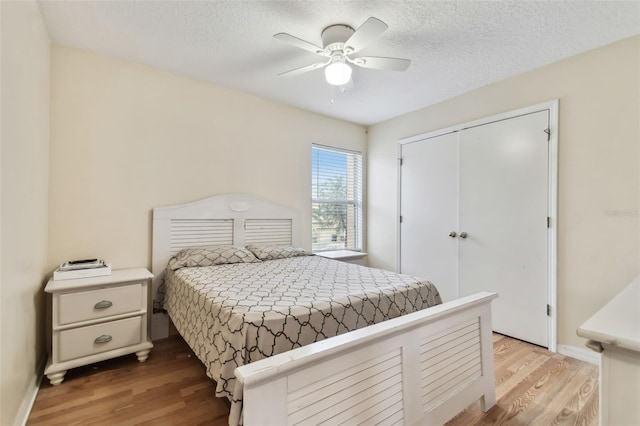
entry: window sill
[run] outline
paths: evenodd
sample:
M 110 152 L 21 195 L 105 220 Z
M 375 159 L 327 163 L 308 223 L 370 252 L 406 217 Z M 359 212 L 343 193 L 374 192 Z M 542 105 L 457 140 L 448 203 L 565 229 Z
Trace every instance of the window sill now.
M 331 259 L 339 260 L 344 261 L 353 260 L 357 260 L 362 259 L 367 256 L 367 253 L 354 251 L 350 250 L 334 250 L 332 251 L 328 251 L 318 252 L 314 253 L 319 256 Z

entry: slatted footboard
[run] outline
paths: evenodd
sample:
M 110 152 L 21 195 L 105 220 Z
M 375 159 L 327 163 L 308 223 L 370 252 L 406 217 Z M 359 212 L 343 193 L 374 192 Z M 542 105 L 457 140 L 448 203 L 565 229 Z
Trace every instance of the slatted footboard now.
M 242 390 L 244 425 L 313 425 L 324 424 L 441 425 L 480 398 L 484 412 L 495 404 L 495 393 L 490 302 L 497 294 L 483 292 L 322 341 L 237 368 L 235 372 Z

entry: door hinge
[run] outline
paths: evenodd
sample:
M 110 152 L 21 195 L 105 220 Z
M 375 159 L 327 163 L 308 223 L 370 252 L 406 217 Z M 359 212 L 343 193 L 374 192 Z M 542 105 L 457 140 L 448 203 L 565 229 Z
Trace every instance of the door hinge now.
M 546 218 L 547 228 L 549 228 L 551 227 L 550 217 L 548 217 Z
M 547 316 L 551 316 L 551 307 L 548 303 L 546 306 L 546 314 Z
M 403 158 L 399 158 L 399 163 L 401 167 L 403 164 Z
M 543 130 L 547 135 L 547 140 L 550 141 L 551 133 L 551 132 L 550 128 L 548 128 Z
M 403 218 L 401 214 L 399 217 L 399 222 L 402 223 L 403 222 Z

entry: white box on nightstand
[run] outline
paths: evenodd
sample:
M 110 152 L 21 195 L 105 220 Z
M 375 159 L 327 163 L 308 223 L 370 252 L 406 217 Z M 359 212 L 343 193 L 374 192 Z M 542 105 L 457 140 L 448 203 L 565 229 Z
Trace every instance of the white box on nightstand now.
M 141 363 L 146 360 L 153 345 L 148 336 L 149 323 L 148 306 L 149 283 L 154 275 L 144 268 L 113 270 L 112 275 L 68 280 L 50 280 L 45 288 L 46 292 L 51 294 L 51 351 L 45 372 L 52 385 L 61 384 L 68 369 L 128 354 L 135 353 Z

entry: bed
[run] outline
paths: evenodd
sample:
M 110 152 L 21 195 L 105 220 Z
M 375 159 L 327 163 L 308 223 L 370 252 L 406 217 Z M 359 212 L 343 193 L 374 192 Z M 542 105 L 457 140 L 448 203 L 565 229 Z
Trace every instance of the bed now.
M 216 381 L 216 395 L 231 400 L 230 425 L 349 423 L 442 423 L 479 398 L 487 410 L 495 403 L 490 317 L 490 301 L 496 295 L 485 293 L 442 305 L 436 289 L 430 282 L 403 275 L 327 259 L 301 250 L 298 213 L 257 197 L 242 195 L 222 195 L 187 204 L 153 209 L 153 291 L 165 294 L 164 305 L 178 331 L 203 363 L 209 376 Z M 167 319 L 155 304 L 152 332 L 157 338 L 166 332 Z

